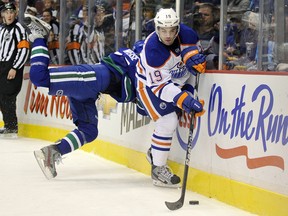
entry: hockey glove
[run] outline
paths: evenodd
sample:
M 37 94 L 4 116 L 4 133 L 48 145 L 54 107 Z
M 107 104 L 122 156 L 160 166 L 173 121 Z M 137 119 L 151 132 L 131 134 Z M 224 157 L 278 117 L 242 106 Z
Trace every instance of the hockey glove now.
M 203 107 L 201 103 L 197 100 L 191 97 L 187 91 L 182 91 L 174 97 L 173 102 L 174 105 L 184 110 L 185 110 L 185 112 L 189 113 L 193 110 L 195 110 L 195 112 L 201 112 L 203 109 Z
M 196 75 L 196 72 L 200 73 L 204 73 L 206 70 L 206 59 L 205 55 L 199 53 L 197 46 L 192 46 L 185 49 L 181 52 L 181 56 L 183 60 L 184 64 L 185 63 L 188 70 L 188 71 L 194 75 Z
M 194 88 L 193 86 L 189 84 L 185 84 L 181 89 L 182 91 L 186 90 L 184 91 L 188 91 L 190 95 L 193 95 L 194 93 Z M 197 112 L 195 115 L 196 117 L 200 117 L 200 116 L 204 115 L 205 111 L 204 108 L 201 112 Z M 205 100 L 201 99 L 199 101 L 202 105 L 203 108 L 205 103 L 204 101 Z
M 203 111 L 197 112 L 195 113 L 195 117 L 201 117 L 203 115 L 205 115 L 203 114 L 207 111 L 204 109 L 201 110 Z M 205 103 L 204 101 L 205 100 L 201 99 L 199 101 L 201 104 L 203 108 Z

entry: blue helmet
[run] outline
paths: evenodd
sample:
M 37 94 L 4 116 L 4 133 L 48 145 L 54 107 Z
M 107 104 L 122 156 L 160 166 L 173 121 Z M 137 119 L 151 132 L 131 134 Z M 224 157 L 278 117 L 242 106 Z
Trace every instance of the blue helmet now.
M 136 41 L 133 46 L 133 51 L 138 55 L 139 55 L 143 48 L 144 44 L 144 40 L 138 40 L 140 41 Z

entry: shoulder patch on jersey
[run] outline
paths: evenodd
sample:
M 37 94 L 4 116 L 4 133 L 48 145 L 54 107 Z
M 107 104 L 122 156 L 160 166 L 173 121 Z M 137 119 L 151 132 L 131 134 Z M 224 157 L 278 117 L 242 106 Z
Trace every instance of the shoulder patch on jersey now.
M 180 30 L 178 35 L 180 39 L 180 43 L 183 44 L 187 45 L 190 44 L 190 45 L 195 44 L 199 41 L 198 35 L 195 30 L 194 30 L 187 26 L 183 24 L 180 24 Z
M 154 32 L 152 36 L 146 41 L 145 49 L 146 59 L 149 66 L 154 67 L 159 67 L 164 64 L 169 57 L 170 55 L 170 51 L 166 48 L 164 44 L 160 42 L 158 37 L 156 33 Z

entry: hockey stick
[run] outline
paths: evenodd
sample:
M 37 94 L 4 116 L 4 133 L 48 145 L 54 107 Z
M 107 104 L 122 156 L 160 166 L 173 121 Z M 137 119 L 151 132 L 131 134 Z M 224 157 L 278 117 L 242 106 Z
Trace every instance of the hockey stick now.
M 165 202 L 166 205 L 169 210 L 175 210 L 179 209 L 183 206 L 185 197 L 187 181 L 188 173 L 189 169 L 189 165 L 191 154 L 192 149 L 193 133 L 194 128 L 195 124 L 195 112 L 194 109 L 191 113 L 191 117 L 189 133 L 187 148 L 186 153 L 185 161 L 185 165 L 183 177 L 183 181 L 180 199 L 174 202 L 170 202 L 166 201 Z M 198 91 L 199 77 L 200 77 L 199 73 L 197 73 L 195 81 L 194 90 L 194 98 L 197 98 Z

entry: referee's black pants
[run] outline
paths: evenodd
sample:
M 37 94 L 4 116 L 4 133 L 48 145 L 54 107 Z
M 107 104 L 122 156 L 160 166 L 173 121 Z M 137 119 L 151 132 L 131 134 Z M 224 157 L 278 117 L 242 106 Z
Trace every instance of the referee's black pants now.
M 16 112 L 16 100 L 17 94 L 13 95 L 9 95 L 1 94 L 0 92 L 0 108 L 3 116 L 4 126 L 6 129 L 10 130 L 14 130 L 18 131 L 18 122 Z

